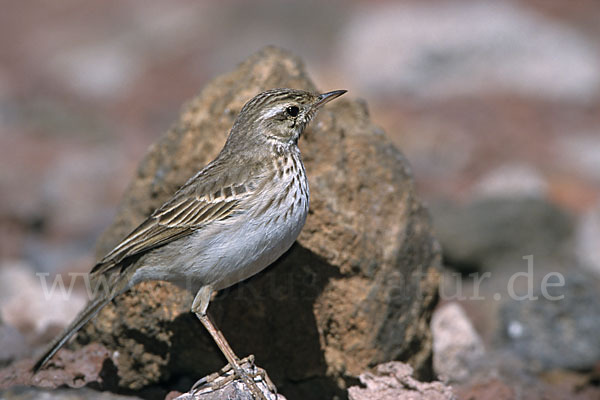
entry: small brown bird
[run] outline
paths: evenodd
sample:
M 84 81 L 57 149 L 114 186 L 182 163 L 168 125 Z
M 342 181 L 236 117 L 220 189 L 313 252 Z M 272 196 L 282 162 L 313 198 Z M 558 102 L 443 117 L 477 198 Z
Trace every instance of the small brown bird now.
M 297 142 L 305 128 L 320 107 L 345 93 L 344 89 L 316 95 L 307 91 L 283 88 L 262 92 L 245 104 L 234 123 L 224 147 L 215 159 L 191 178 L 167 201 L 102 259 L 91 271 L 91 279 L 105 283 L 104 289 L 51 344 L 32 369 L 37 371 L 86 323 L 103 307 L 116 296 L 142 281 L 163 280 L 192 288 L 196 294 L 191 309 L 210 333 L 236 375 L 243 379 L 257 398 L 265 398 L 253 381 L 241 367 L 239 360 L 225 339 L 208 317 L 207 310 L 212 293 L 241 281 L 259 272 L 273 262 L 291 247 L 304 225 L 309 205 L 309 187 Z

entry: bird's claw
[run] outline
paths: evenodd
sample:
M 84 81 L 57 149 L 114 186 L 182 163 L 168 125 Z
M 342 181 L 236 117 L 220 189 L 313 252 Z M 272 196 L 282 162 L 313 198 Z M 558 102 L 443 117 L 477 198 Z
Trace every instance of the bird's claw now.
M 198 380 L 192 387 L 191 392 L 195 394 L 198 393 L 209 393 L 221 389 L 231 382 L 239 379 L 243 382 L 248 385 L 254 397 L 260 400 L 270 400 L 271 396 L 267 398 L 263 391 L 258 387 L 257 383 L 263 383 L 268 391 L 277 398 L 277 389 L 264 369 L 257 367 L 254 363 L 254 356 L 250 355 L 237 363 L 241 366 L 241 371 L 236 372 L 232 366 L 228 364 L 219 371 L 206 376 Z M 247 376 L 240 376 L 244 374 Z

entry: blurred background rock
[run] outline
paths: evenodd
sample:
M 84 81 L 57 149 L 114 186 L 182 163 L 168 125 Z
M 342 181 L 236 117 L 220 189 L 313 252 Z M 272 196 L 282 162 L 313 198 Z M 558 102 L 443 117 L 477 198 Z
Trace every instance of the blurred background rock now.
M 228 70 L 268 43 L 284 47 L 303 59 L 316 84 L 323 90 L 343 88 L 368 102 L 371 116 L 410 160 L 420 195 L 430 206 L 447 259 L 441 302 L 459 302 L 474 330 L 478 377 L 474 384 L 461 373 L 456 384 L 465 396 L 483 396 L 487 389 L 507 398 L 522 389 L 532 396 L 598 396 L 600 344 L 593 330 L 600 323 L 597 311 L 600 268 L 600 5 L 596 0 L 432 1 L 279 1 L 179 2 L 111 1 L 14 2 L 2 0 L 0 18 L 0 304 L 0 366 L 26 354 L 28 348 L 56 333 L 85 301 L 83 294 L 71 301 L 55 299 L 50 307 L 43 299 L 34 273 L 87 272 L 92 264 L 94 242 L 111 221 L 120 197 L 146 150 L 175 121 L 183 101 L 194 97 L 209 79 Z M 566 276 L 564 295 L 585 292 L 585 301 L 545 302 L 535 305 L 509 299 L 506 286 L 512 273 L 528 270 L 524 256 L 534 255 L 534 278 L 537 295 L 545 273 L 557 271 Z M 480 284 L 480 299 L 474 299 L 472 273 L 492 275 Z M 538 337 L 549 345 L 539 355 L 525 342 Z M 558 350 L 565 355 L 563 364 L 554 356 Z M 459 281 L 463 296 L 455 296 Z

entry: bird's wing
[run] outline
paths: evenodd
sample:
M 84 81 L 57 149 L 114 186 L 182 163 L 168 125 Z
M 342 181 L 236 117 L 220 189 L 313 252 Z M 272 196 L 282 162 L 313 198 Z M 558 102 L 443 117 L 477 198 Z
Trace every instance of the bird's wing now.
M 252 195 L 256 188 L 256 180 L 230 178 L 226 179 L 218 171 L 222 168 L 213 168 L 209 166 L 187 182 L 171 199 L 157 210 L 122 241 L 95 266 L 91 272 L 95 274 L 101 274 L 110 270 L 121 264 L 127 258 L 135 256 L 188 235 L 210 223 L 224 220 L 240 210 L 239 205 L 242 200 Z

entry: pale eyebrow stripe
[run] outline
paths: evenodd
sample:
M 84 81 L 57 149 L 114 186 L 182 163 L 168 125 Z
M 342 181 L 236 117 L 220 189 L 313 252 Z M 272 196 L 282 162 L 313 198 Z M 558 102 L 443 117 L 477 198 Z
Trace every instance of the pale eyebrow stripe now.
M 281 113 L 285 108 L 286 107 L 273 107 L 275 108 L 270 108 L 261 114 L 261 118 L 263 119 L 267 119 L 276 115 L 277 114 Z

